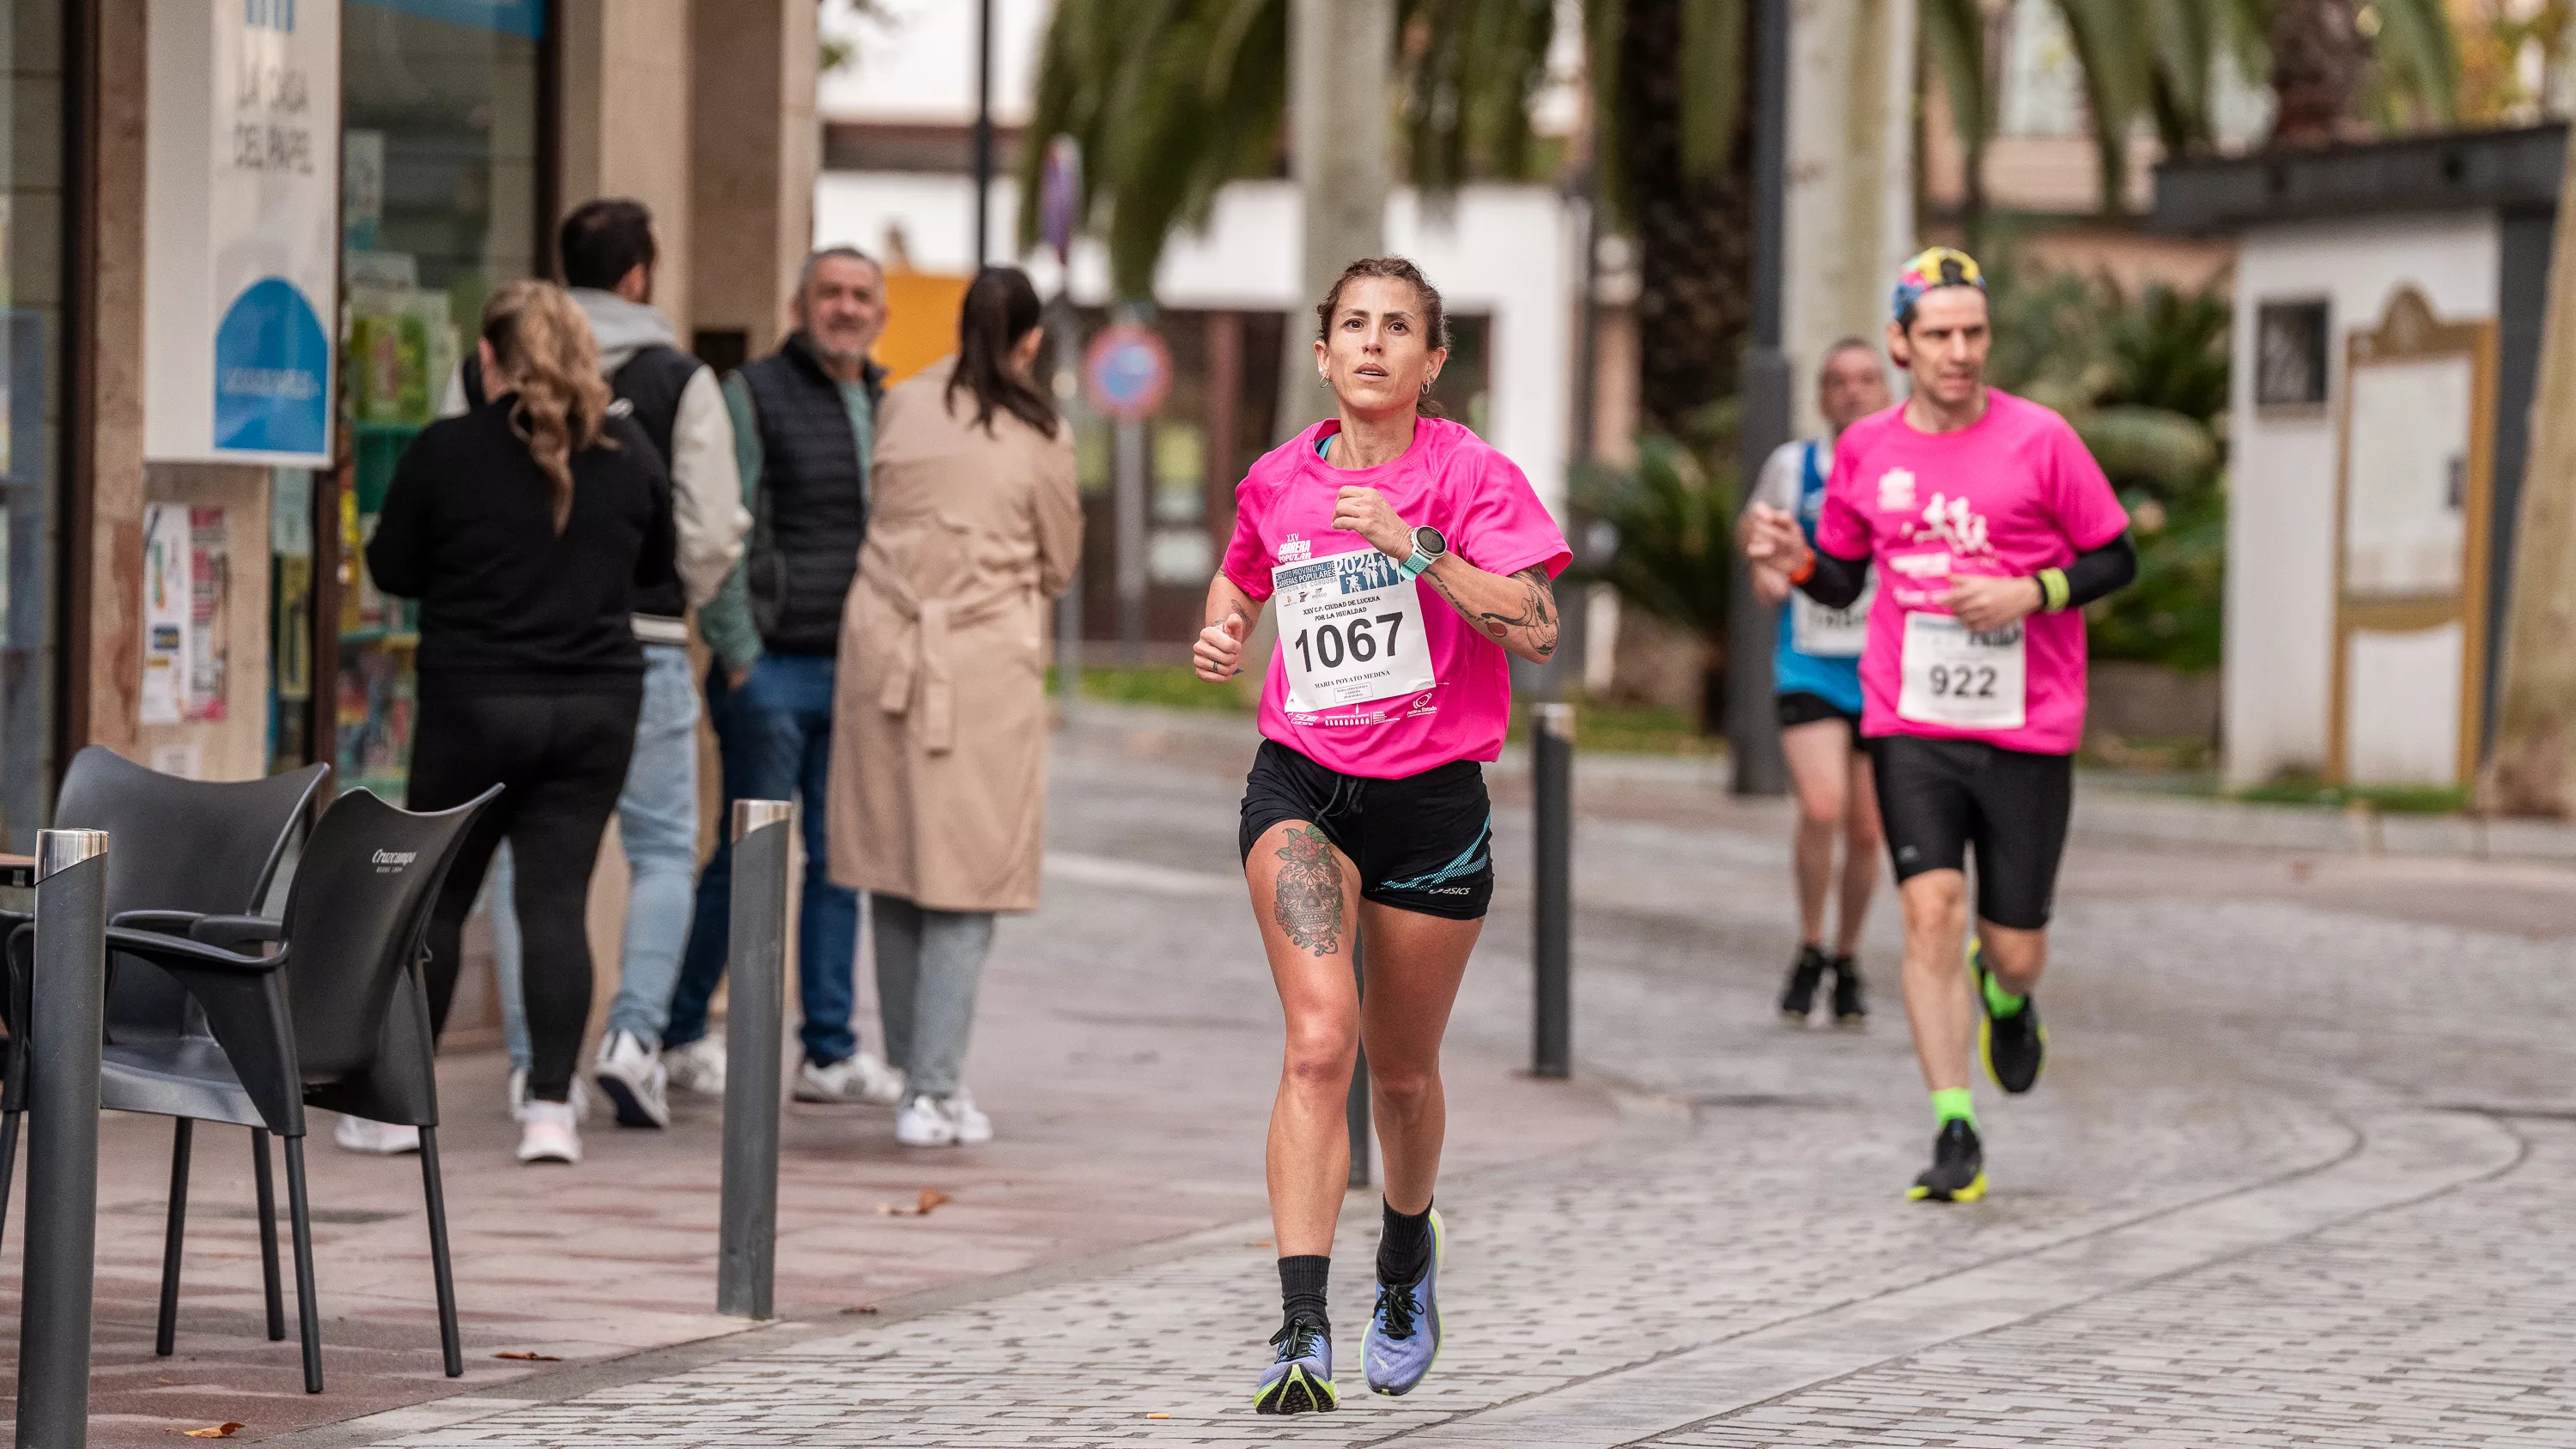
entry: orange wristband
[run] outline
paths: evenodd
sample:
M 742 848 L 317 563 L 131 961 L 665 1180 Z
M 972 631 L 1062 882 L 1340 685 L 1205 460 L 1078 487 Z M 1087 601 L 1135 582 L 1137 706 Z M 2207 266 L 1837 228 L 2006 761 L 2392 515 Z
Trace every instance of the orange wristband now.
M 1814 576 L 1816 566 L 1814 553 L 1812 552 L 1799 568 L 1788 575 L 1789 582 L 1794 585 L 1801 585 Z

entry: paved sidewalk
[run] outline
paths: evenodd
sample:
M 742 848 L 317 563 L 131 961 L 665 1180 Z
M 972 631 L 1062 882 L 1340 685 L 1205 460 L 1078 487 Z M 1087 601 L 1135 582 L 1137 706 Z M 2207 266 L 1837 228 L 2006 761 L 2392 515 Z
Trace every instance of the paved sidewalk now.
M 1619 1095 L 1620 1127 L 1594 1144 L 1457 1169 L 1446 1178 L 1448 1341 L 1436 1376 L 1404 1401 L 1356 1392 L 1374 1204 L 1358 1198 L 1345 1216 L 1334 1299 L 1346 1410 L 1320 1420 L 1262 1420 L 1246 1402 L 1277 1299 L 1259 1215 L 1090 1270 L 893 1301 L 871 1322 L 782 1325 L 740 1351 L 665 1355 L 289 1440 L 307 1445 L 1067 1445 L 1295 1442 L 1472 1445 L 2571 1444 L 2576 1430 L 2576 1229 L 2561 1206 L 2576 1185 L 2576 1094 L 2568 1080 L 2576 874 L 2540 865 L 2079 845 L 2070 867 L 2045 1003 L 2056 1048 L 2046 1082 L 2022 1100 L 1980 1090 L 1995 1191 L 1980 1205 L 1943 1209 L 1899 1200 L 1930 1135 L 1892 987 L 1893 911 L 1883 906 L 1863 956 L 1880 972 L 1879 1017 L 1866 1033 L 1782 1030 L 1768 1004 L 1787 951 L 1783 812 L 1682 790 L 1587 789 L 1578 852 L 1578 1060 Z M 1222 894 L 1234 783 L 1197 735 L 1111 724 L 1060 751 L 1051 903 L 1083 900 L 1149 945 L 1230 929 L 1241 908 Z M 1453 1060 L 1514 1060 L 1527 1039 L 1526 879 L 1509 877 L 1459 1009 Z M 1172 1022 L 1230 1023 L 1241 985 L 1220 947 L 1202 974 L 1166 983 Z M 1501 857 L 1526 865 L 1522 811 L 1503 812 Z

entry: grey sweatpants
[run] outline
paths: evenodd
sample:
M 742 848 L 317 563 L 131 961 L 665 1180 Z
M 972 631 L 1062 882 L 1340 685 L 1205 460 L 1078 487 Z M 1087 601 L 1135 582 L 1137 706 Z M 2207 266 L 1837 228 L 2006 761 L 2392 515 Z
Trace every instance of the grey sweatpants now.
M 981 973 L 995 930 L 995 913 L 929 910 L 898 896 L 870 893 L 871 918 L 875 936 L 875 968 L 883 1030 L 890 1064 L 908 1073 L 908 1094 L 946 1096 L 957 1091 L 970 1037 Z

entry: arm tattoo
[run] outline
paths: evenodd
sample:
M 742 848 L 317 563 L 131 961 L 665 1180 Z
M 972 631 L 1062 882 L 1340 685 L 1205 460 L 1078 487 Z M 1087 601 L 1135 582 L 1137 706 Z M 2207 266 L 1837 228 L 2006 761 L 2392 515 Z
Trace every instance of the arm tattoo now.
M 1515 629 L 1523 631 L 1532 650 L 1541 660 L 1552 657 L 1559 638 L 1559 622 L 1553 606 L 1552 587 L 1543 566 L 1532 566 L 1509 577 L 1522 583 L 1525 591 L 1518 608 L 1511 612 L 1477 611 L 1465 604 L 1435 572 L 1424 575 L 1454 608 L 1498 642 L 1507 641 Z
M 1283 863 L 1277 875 L 1274 918 L 1293 944 L 1321 958 L 1338 950 L 1345 917 L 1344 892 L 1338 860 L 1324 832 L 1318 826 L 1291 826 L 1277 855 Z

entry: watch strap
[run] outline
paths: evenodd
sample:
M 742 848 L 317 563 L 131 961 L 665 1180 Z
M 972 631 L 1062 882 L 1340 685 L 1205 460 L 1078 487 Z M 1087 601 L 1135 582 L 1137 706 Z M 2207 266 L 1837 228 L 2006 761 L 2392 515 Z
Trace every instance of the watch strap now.
M 1418 543 L 1398 565 L 1407 579 L 1417 578 L 1435 564 L 1438 556 L 1420 547 Z

